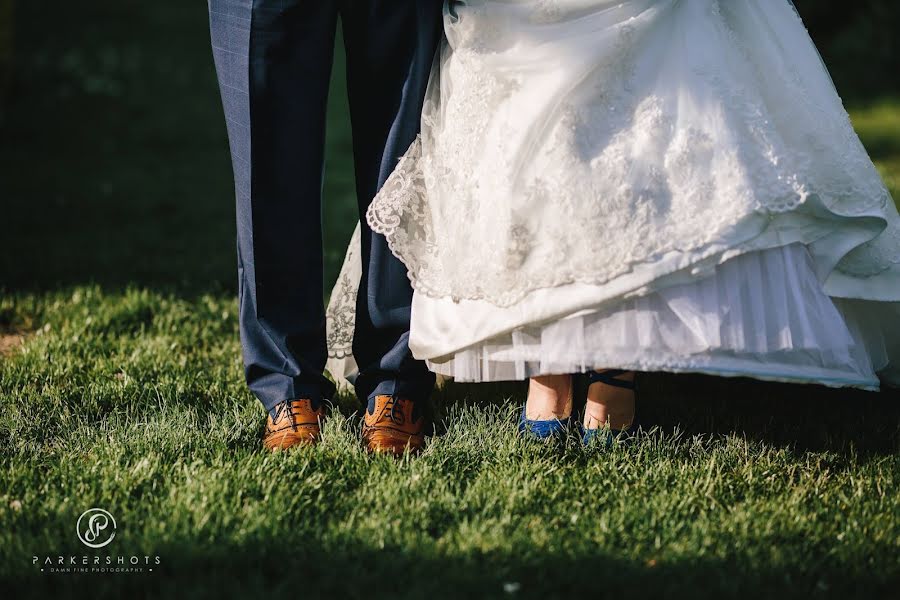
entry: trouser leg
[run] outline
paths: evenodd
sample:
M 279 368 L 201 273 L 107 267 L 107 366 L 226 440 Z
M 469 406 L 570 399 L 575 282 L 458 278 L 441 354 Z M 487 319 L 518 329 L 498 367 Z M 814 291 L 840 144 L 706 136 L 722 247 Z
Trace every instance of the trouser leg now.
M 440 0 L 345 0 L 340 4 L 347 58 L 348 93 L 353 129 L 353 145 L 361 225 L 361 252 L 363 271 L 358 298 L 353 351 L 360 371 L 355 383 L 358 396 L 364 399 L 374 394 L 396 394 L 416 399 L 426 398 L 434 385 L 434 375 L 427 370 L 424 363 L 413 358 L 408 346 L 412 292 L 404 265 L 392 255 L 383 236 L 373 233 L 366 224 L 365 213 L 369 204 L 418 133 L 423 100 L 435 52 L 442 33 Z
M 236 191 L 240 329 L 247 384 L 268 410 L 285 399 L 330 397 L 334 386 L 322 375 L 326 359 L 321 208 L 326 108 L 338 11 L 336 0 L 209 0 L 211 35 L 231 149 Z

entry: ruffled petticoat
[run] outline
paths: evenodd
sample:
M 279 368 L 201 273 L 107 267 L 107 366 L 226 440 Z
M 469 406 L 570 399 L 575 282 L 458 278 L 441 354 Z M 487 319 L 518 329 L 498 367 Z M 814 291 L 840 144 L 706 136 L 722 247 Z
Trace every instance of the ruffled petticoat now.
M 595 291 L 589 286 L 574 285 L 546 290 L 515 307 L 499 308 L 488 303 L 443 301 L 417 296 L 413 308 L 417 340 L 456 340 L 461 347 L 453 353 L 428 360 L 429 369 L 456 380 L 474 382 L 523 379 L 541 374 L 582 372 L 604 366 L 644 371 L 694 372 L 723 376 L 744 376 L 767 380 L 879 389 L 877 373 L 888 366 L 888 343 L 882 328 L 900 317 L 900 304 L 880 304 L 881 314 L 872 314 L 872 304 L 833 299 L 824 293 L 805 246 L 795 245 L 745 254 L 715 267 L 714 273 L 696 282 L 676 285 L 634 299 L 583 309 L 561 318 L 520 326 L 482 341 L 485 330 L 500 329 L 521 311 L 534 316 L 533 304 L 559 308 L 580 300 L 588 304 Z M 413 349 L 418 355 L 431 353 L 435 348 L 421 345 Z

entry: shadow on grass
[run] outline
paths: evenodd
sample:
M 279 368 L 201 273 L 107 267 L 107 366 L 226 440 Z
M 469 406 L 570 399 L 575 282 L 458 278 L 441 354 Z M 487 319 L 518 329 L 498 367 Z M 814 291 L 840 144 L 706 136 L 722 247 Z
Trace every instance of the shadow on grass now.
M 823 386 L 773 383 L 744 378 L 728 378 L 687 374 L 648 373 L 639 376 L 637 414 L 642 427 L 646 429 L 657 427 L 666 432 L 681 431 L 688 436 L 701 435 L 719 436 L 733 434 L 791 449 L 797 452 L 828 451 L 844 455 L 855 453 L 861 456 L 894 454 L 900 450 L 900 390 L 888 387 L 878 392 L 849 389 L 832 389 Z M 435 411 L 439 421 L 447 412 L 447 406 L 470 398 L 496 398 L 499 403 L 508 398 L 519 405 L 524 403 L 528 387 L 523 383 L 481 384 L 451 384 L 434 394 Z M 583 410 L 586 388 L 583 380 L 576 390 L 576 415 Z
M 724 550 L 724 557 L 693 558 L 681 561 L 631 561 L 588 547 L 573 551 L 535 547 L 516 553 L 500 553 L 488 550 L 465 559 L 427 552 L 412 554 L 399 548 L 373 548 L 356 539 L 322 549 L 314 539 L 258 540 L 247 545 L 219 544 L 194 548 L 191 541 L 159 549 L 162 565 L 149 574 L 96 574 L 34 573 L 38 567 L 22 567 L 23 574 L 8 582 L 10 597 L 38 596 L 60 598 L 134 594 L 138 597 L 221 598 L 523 598 L 628 597 L 639 590 L 641 597 L 691 598 L 774 597 L 820 597 L 865 598 L 887 597 L 895 589 L 897 573 L 870 571 L 864 560 L 849 564 L 836 558 L 820 564 L 799 564 L 800 558 L 783 557 L 777 565 L 736 548 Z M 870 551 L 888 556 L 893 549 L 874 545 Z M 789 536 L 780 541 L 787 547 L 804 542 Z
M 799 452 L 822 451 L 879 455 L 896 453 L 900 447 L 900 390 L 886 388 L 880 392 L 829 388 L 822 386 L 763 382 L 745 378 L 727 378 L 693 375 L 652 374 L 644 377 L 646 421 L 665 430 L 671 430 L 677 426 L 687 433 L 720 435 L 734 433 L 781 446 L 789 446 Z

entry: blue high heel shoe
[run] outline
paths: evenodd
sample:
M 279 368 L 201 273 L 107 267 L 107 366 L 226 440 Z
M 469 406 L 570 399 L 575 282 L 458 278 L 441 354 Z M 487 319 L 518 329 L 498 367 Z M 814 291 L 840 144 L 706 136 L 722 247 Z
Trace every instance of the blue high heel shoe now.
M 582 435 L 582 444 L 587 447 L 598 443 L 608 448 L 619 438 L 631 438 L 638 432 L 639 424 L 635 417 L 627 429 L 621 430 L 602 427 L 592 429 L 588 429 L 579 424 Z M 589 386 L 599 382 L 616 387 L 636 391 L 634 381 L 618 379 L 618 377 L 631 371 L 616 369 L 609 369 L 602 371 L 592 371 L 588 373 Z
M 523 407 L 518 426 L 519 433 L 528 434 L 539 440 L 543 440 L 555 437 L 562 437 L 569 430 L 571 423 L 571 416 L 564 419 L 540 420 L 535 420 L 527 419 L 525 407 Z
M 571 415 L 563 419 L 539 420 L 526 419 L 526 407 L 523 406 L 518 425 L 519 432 L 523 434 L 529 434 L 534 438 L 540 440 L 556 437 L 560 437 L 564 436 L 571 426 L 572 419 Z M 570 407 L 571 403 L 572 386 L 570 387 Z

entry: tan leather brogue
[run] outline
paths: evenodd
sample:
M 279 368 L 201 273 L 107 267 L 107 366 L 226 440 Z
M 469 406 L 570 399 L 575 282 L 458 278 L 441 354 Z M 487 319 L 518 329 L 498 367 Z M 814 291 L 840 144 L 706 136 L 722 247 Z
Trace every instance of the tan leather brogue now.
M 374 403 L 370 402 L 365 414 L 362 433 L 363 443 L 370 452 L 400 455 L 405 451 L 416 452 L 424 448 L 425 418 L 415 407 L 415 403 L 408 399 L 385 395 L 379 395 L 374 398 Z
M 320 401 L 317 407 L 313 409 L 313 403 L 308 399 L 287 400 L 277 405 L 273 411 L 274 415 L 269 414 L 262 442 L 265 448 L 272 451 L 317 443 L 320 436 L 321 422 L 325 415 L 324 402 Z

